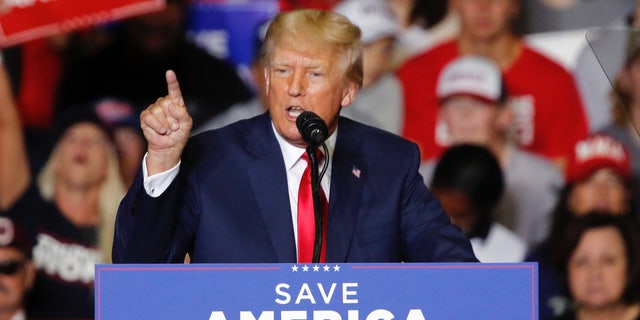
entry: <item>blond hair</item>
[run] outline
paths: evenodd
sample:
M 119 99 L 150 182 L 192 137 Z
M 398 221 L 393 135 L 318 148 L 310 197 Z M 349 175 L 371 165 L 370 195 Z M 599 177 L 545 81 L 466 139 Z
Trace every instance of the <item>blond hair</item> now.
M 116 214 L 118 209 L 119 204 L 125 193 L 125 188 L 119 170 L 117 153 L 111 144 L 109 148 L 107 163 L 107 173 L 101 185 L 98 206 L 100 217 L 100 223 L 98 227 L 98 249 L 102 255 L 102 259 L 104 263 L 111 263 L 111 255 L 114 236 Z M 55 172 L 56 165 L 60 158 L 59 153 L 59 143 L 58 143 L 38 175 L 37 180 L 38 189 L 42 197 L 48 201 L 53 202 L 55 181 L 56 177 Z
M 341 53 L 346 63 L 345 75 L 347 80 L 357 85 L 361 89 L 363 80 L 363 68 L 362 45 L 360 40 L 361 32 L 357 26 L 351 23 L 349 19 L 340 14 L 328 11 L 312 9 L 303 9 L 278 14 L 269 25 L 262 48 L 262 60 L 268 67 L 272 61 L 275 50 L 277 46 L 294 47 L 297 43 L 314 41 L 319 46 Z

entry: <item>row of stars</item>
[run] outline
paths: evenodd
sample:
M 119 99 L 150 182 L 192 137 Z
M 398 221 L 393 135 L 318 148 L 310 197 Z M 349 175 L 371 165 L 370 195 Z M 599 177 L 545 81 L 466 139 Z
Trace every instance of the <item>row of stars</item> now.
M 339 272 L 341 267 L 337 265 L 337 264 L 332 267 L 328 265 L 320 266 L 316 264 L 312 266 L 309 266 L 305 264 L 301 266 L 297 265 L 291 266 L 292 272 L 298 272 L 300 268 L 303 272 L 308 272 L 312 269 L 312 272 L 319 272 L 321 268 L 323 272 L 329 272 L 333 269 L 333 272 Z

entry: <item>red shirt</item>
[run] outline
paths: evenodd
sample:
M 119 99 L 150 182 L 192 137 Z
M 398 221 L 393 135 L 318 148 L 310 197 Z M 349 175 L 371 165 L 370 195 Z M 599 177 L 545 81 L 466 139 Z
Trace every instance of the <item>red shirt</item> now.
M 288 11 L 296 9 L 307 8 L 330 10 L 341 0 L 279 0 L 279 6 L 281 11 Z
M 525 149 L 551 159 L 567 157 L 576 142 L 587 134 L 588 130 L 584 109 L 573 78 L 562 66 L 530 48 L 524 45 L 519 56 L 509 68 L 502 71 L 509 98 L 509 103 L 514 109 L 515 138 L 519 145 Z M 420 146 L 423 160 L 438 157 L 446 146 L 440 134 L 436 134 L 439 105 L 436 93 L 437 80 L 440 72 L 445 65 L 460 55 L 456 40 L 450 40 L 406 62 L 398 71 L 398 76 L 402 84 L 405 101 L 405 119 L 403 136 L 415 142 Z

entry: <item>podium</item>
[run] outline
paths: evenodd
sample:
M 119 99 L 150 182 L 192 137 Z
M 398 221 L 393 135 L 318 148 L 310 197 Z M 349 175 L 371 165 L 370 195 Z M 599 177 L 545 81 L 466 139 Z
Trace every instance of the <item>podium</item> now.
M 406 319 L 411 320 L 456 319 L 534 319 L 538 319 L 537 294 L 537 263 L 499 264 L 477 263 L 412 263 L 350 264 L 146 264 L 97 265 L 95 279 L 95 320 L 124 319 L 193 319 L 228 320 L 350 320 Z

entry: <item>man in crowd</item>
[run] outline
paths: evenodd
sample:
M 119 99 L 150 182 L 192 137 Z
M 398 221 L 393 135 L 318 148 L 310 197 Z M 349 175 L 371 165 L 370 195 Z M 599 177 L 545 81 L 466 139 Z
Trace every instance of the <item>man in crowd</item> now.
M 460 16 L 461 29 L 457 38 L 442 44 L 408 61 L 399 69 L 398 74 L 404 89 L 405 105 L 405 117 L 404 136 L 420 145 L 424 160 L 436 157 L 443 151 L 443 136 L 438 134 L 441 124 L 436 121 L 439 107 L 436 91 L 436 82 L 441 71 L 447 63 L 459 56 L 470 54 L 480 55 L 494 60 L 502 72 L 514 115 L 513 139 L 524 149 L 543 156 L 555 162 L 562 170 L 575 142 L 587 134 L 587 124 L 582 103 L 572 76 L 558 64 L 529 47 L 513 30 L 512 25 L 520 10 L 520 0 L 451 0 L 452 9 Z

